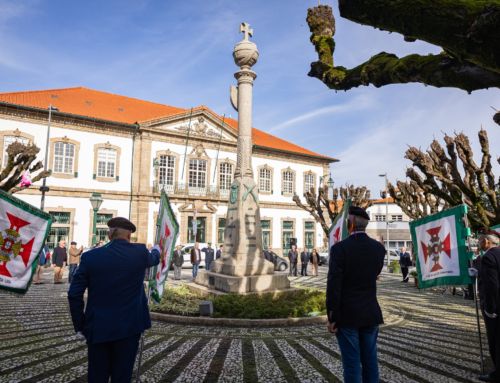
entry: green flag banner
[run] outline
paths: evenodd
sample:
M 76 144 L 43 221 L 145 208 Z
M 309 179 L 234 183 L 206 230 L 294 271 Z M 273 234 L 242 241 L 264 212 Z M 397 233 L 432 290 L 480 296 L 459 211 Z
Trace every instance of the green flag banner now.
M 156 303 L 160 303 L 171 262 L 175 245 L 179 232 L 179 226 L 176 219 L 170 204 L 168 197 L 164 191 L 162 191 L 157 225 L 156 239 L 155 243 L 159 245 L 160 249 L 160 264 L 155 268 L 154 277 L 150 282 L 151 296 Z
M 468 274 L 468 262 L 470 255 L 467 251 L 467 231 L 463 219 L 467 212 L 466 205 L 462 205 L 410 222 L 410 228 L 413 244 L 413 250 L 416 254 L 419 288 L 427 288 L 440 285 L 464 285 L 472 282 Z
M 347 199 L 344 203 L 341 211 L 335 218 L 330 228 L 329 233 L 329 251 L 335 243 L 339 242 L 344 239 L 347 238 L 348 234 L 347 220 L 348 216 L 349 208 L 351 205 L 351 200 Z
M 0 190 L 0 287 L 14 292 L 23 293 L 27 292 L 38 263 L 38 258 L 50 229 L 52 220 L 50 215 L 31 205 L 11 195 Z

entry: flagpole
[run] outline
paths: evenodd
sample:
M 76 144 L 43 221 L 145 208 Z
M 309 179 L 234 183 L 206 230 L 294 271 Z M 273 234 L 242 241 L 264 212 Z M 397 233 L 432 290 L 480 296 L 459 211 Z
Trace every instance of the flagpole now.
M 482 343 L 482 338 L 480 322 L 479 313 L 477 294 L 477 277 L 474 277 L 473 290 L 474 299 L 475 305 L 476 315 L 478 330 L 479 341 L 480 351 L 480 366 L 481 374 L 484 374 L 484 359 Z
M 215 182 L 216 174 L 218 163 L 220 148 L 222 139 L 222 135 L 223 127 L 225 119 L 225 114 L 223 114 L 223 115 L 220 134 L 218 146 L 216 157 L 216 161 L 214 169 L 213 181 L 211 182 Z
M 183 163 L 182 171 L 181 176 L 181 180 L 183 180 L 184 171 L 185 167 L 187 153 L 187 149 L 190 135 L 190 131 L 191 121 L 192 116 L 193 108 L 191 108 L 189 118 L 188 128 L 186 138 L 185 149 Z
M 140 383 L 140 374 L 142 362 L 142 356 L 144 348 L 144 331 L 141 335 L 138 363 L 137 367 L 136 376 L 136 383 Z M 147 268 L 147 300 L 148 312 L 149 308 L 151 299 L 151 291 L 150 282 L 153 278 L 151 277 L 156 274 L 154 271 L 154 267 Z M 160 226 L 159 217 L 156 223 L 156 245 L 159 240 L 159 234 Z M 162 205 L 160 202 L 160 212 L 162 207 Z

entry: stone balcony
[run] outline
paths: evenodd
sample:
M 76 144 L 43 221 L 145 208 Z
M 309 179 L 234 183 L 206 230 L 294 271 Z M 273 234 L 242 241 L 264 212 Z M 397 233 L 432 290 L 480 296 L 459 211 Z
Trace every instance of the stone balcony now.
M 160 193 L 163 189 L 169 196 L 180 197 L 203 197 L 211 199 L 228 200 L 230 189 L 222 189 L 217 185 L 208 185 L 204 187 L 194 187 L 190 186 L 186 183 L 175 183 L 171 185 L 164 184 L 162 185 L 158 184 L 155 182 L 153 186 L 153 193 Z

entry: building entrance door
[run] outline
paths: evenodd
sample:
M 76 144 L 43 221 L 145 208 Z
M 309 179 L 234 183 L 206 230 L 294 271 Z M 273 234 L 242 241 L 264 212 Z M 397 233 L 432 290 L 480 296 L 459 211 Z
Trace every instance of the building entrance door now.
M 206 241 L 206 217 L 196 217 L 196 225 L 193 225 L 194 217 L 189 215 L 188 220 L 188 234 L 187 232 L 188 243 L 192 243 L 196 242 L 205 243 Z M 195 239 L 194 232 L 196 229 L 196 237 Z

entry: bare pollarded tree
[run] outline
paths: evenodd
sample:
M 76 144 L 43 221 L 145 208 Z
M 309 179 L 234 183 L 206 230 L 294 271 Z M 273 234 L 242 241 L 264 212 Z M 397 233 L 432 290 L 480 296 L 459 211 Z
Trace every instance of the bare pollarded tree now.
M 328 236 L 329 230 L 331 223 L 340 212 L 345 201 L 350 198 L 354 205 L 366 208 L 371 205 L 370 196 L 370 192 L 365 186 L 359 187 L 352 185 L 347 185 L 343 187 L 333 189 L 333 199 L 328 199 L 328 186 L 324 185 L 318 189 L 312 188 L 304 193 L 304 203 L 298 195 L 294 195 L 293 200 L 298 206 L 309 213 L 321 226 L 326 236 Z
M 11 194 L 20 191 L 28 186 L 20 186 L 23 174 L 27 171 L 31 174 L 32 180 L 30 181 L 35 182 L 48 176 L 52 173 L 48 170 L 44 171 L 42 161 L 35 162 L 40 149 L 35 144 L 28 144 L 26 145 L 20 142 L 14 142 L 8 146 L 6 150 L 7 154 L 7 162 L 4 168 L 0 173 L 0 189 Z
M 444 135 L 445 145 L 444 149 L 437 140 L 433 141 L 426 152 L 412 146 L 407 150 L 405 157 L 412 162 L 412 167 L 408 168 L 406 174 L 410 181 L 397 181 L 396 185 L 389 184 L 389 192 L 395 201 L 410 218 L 416 219 L 446 208 L 464 203 L 468 206 L 469 210 L 468 218 L 473 228 L 489 227 L 500 224 L 500 177 L 496 179 L 493 172 L 492 163 L 487 132 L 481 128 L 478 135 L 482 155 L 479 164 L 475 160 L 469 139 L 463 132 L 453 136 Z M 500 165 L 500 156 L 497 160 Z
M 439 46 L 444 50 L 436 55 L 424 55 L 412 54 L 401 58 L 391 53 L 381 52 L 352 69 L 334 65 L 335 35 L 335 22 L 331 6 L 321 5 L 308 10 L 307 20 L 311 33 L 310 39 L 315 47 L 319 60 L 311 64 L 310 76 L 318 78 L 330 88 L 336 90 L 347 90 L 360 86 L 372 85 L 379 87 L 392 84 L 417 83 L 438 87 L 454 87 L 468 92 L 493 87 L 500 88 L 500 4 L 500 0 L 468 1 L 428 0 L 339 0 L 339 10 L 342 17 L 357 23 L 372 26 L 379 29 L 399 33 L 409 42 L 420 40 Z M 493 116 L 496 123 L 500 125 L 500 111 Z

